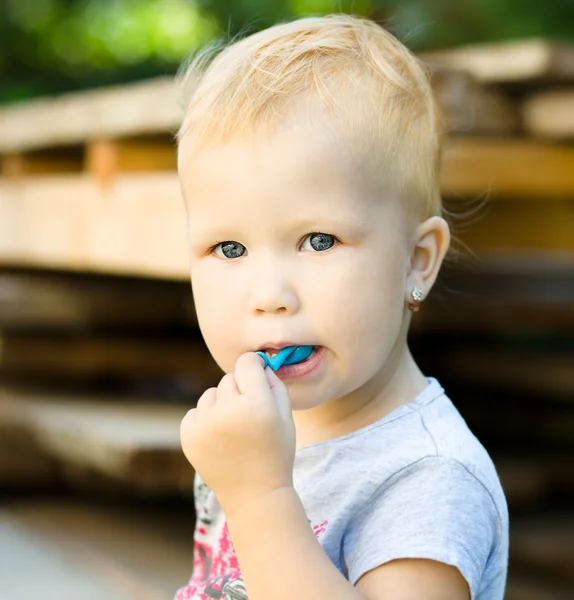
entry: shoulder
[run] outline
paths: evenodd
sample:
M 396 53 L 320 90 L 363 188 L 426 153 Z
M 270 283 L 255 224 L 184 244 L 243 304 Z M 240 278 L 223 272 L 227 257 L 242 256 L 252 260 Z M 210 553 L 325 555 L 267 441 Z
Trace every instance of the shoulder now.
M 502 527 L 505 519 L 496 497 L 491 493 L 491 488 L 465 464 L 452 458 L 438 455 L 429 455 L 420 458 L 398 470 L 379 484 L 364 501 L 360 511 L 356 515 L 356 520 L 360 521 L 369 515 L 383 508 L 386 516 L 392 514 L 394 520 L 405 520 L 404 527 L 408 529 L 409 521 L 418 516 L 435 520 L 443 513 L 447 516 L 455 511 L 459 521 L 467 517 L 470 523 L 478 511 Z
M 484 583 L 485 574 L 492 570 L 492 578 L 504 576 L 506 567 L 507 541 L 507 521 L 489 490 L 464 464 L 441 456 L 427 456 L 398 471 L 382 483 L 365 502 L 349 526 L 345 540 L 345 555 L 350 581 L 354 583 L 365 573 L 381 565 L 400 559 L 425 559 L 456 567 L 473 590 L 478 590 Z
M 412 407 L 420 421 L 420 425 L 435 450 L 426 456 L 421 455 L 418 464 L 413 460 L 412 472 L 422 469 L 430 475 L 436 469 L 449 473 L 452 478 L 481 486 L 490 497 L 502 522 L 508 519 L 506 502 L 500 481 L 493 460 L 483 445 L 470 429 L 464 419 L 448 396 L 444 392 L 432 402 L 419 404 L 413 403 Z
M 478 485 L 491 499 L 503 521 L 506 517 L 506 503 L 495 467 L 486 450 L 470 430 L 462 417 L 437 381 L 431 378 L 429 386 L 411 403 L 401 406 L 383 419 L 340 439 L 313 447 L 298 455 L 295 467 L 296 480 L 309 508 L 318 503 L 311 492 L 321 488 L 331 504 L 343 507 L 354 514 L 369 508 L 371 498 L 387 492 L 398 484 L 408 485 L 409 480 L 421 488 L 429 486 L 429 499 L 433 491 L 448 492 L 435 484 L 437 480 L 448 483 L 454 491 L 464 492 Z

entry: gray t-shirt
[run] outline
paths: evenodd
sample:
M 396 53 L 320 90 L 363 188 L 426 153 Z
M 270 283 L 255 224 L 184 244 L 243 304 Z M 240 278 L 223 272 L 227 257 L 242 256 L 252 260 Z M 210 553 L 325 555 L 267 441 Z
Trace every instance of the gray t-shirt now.
M 503 600 L 508 558 L 508 514 L 506 502 L 495 468 L 487 452 L 473 434 L 438 382 L 428 377 L 429 385 L 411 403 L 401 406 L 380 420 L 345 436 L 301 448 L 297 451 L 294 469 L 294 483 L 316 537 L 335 566 L 353 585 L 365 573 L 393 559 L 423 557 L 456 566 L 470 585 L 472 600 Z M 235 600 L 247 598 L 223 514 L 212 491 L 196 476 L 195 490 L 197 518 L 193 575 L 188 585 L 177 591 L 176 600 L 213 598 L 216 592 L 221 599 Z

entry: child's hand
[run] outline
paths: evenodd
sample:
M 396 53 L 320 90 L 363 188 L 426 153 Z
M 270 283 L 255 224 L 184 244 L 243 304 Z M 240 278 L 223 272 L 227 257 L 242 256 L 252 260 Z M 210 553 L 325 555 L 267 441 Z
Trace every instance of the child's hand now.
M 295 452 L 295 429 L 291 412 L 290 399 L 286 387 L 270 368 L 263 369 L 263 360 L 252 351 L 238 357 L 235 373 L 225 374 L 217 388 L 209 388 L 200 398 L 196 408 L 189 411 L 182 421 L 180 429 L 182 449 L 186 457 L 214 493 L 227 516 L 234 511 L 279 488 L 293 486 L 292 474 Z

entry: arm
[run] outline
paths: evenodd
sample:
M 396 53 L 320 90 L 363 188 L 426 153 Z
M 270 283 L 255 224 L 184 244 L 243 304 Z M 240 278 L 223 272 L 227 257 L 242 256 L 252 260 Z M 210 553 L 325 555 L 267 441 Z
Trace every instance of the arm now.
M 321 547 L 308 523 L 302 504 L 294 489 L 286 487 L 272 492 L 247 508 L 236 511 L 228 516 L 228 524 L 250 600 L 315 600 L 319 599 L 346 600 L 468 600 L 470 596 L 467 583 L 456 568 L 436 561 L 410 559 L 393 561 L 367 572 L 353 587 L 336 568 Z
M 468 592 L 460 592 L 464 586 L 449 567 L 438 562 L 405 560 L 394 561 L 375 556 L 371 548 L 375 532 L 366 516 L 358 515 L 357 543 L 352 558 L 359 585 L 355 587 L 337 570 L 314 536 L 299 498 L 294 489 L 292 475 L 295 452 L 295 432 L 288 393 L 282 382 L 268 369 L 262 371 L 260 358 L 251 352 L 238 358 L 235 373 L 224 376 L 217 388 L 211 388 L 199 399 L 197 407 L 188 412 L 181 425 L 182 447 L 187 458 L 215 494 L 224 512 L 250 600 L 468 600 Z M 411 509 L 394 513 L 393 524 L 410 517 Z M 402 539 L 402 530 L 399 524 L 397 534 Z M 394 588 L 398 577 L 400 585 Z

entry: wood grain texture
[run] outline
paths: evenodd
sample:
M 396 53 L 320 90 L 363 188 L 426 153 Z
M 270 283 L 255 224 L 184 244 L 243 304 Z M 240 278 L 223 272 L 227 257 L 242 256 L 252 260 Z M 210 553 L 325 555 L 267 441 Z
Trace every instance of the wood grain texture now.
M 512 198 L 522 201 L 526 199 L 548 200 L 553 199 L 563 199 L 568 200 L 574 197 L 574 147 L 518 138 L 471 138 L 455 137 L 445 147 L 443 168 L 441 176 L 443 196 L 465 196 L 488 195 L 495 198 Z
M 0 154 L 11 154 L 56 147 L 86 144 L 96 141 L 159 134 L 174 135 L 183 119 L 183 100 L 173 78 L 163 77 L 133 84 L 67 94 L 55 97 L 29 101 L 0 109 Z M 510 101 L 501 93 L 483 89 L 462 69 L 446 66 L 432 68 L 437 97 L 447 121 L 456 130 L 473 131 L 479 133 L 510 132 L 517 124 L 509 109 Z
M 445 359 L 458 381 L 478 382 L 496 389 L 561 397 L 565 400 L 574 401 L 574 355 L 558 352 L 551 354 L 548 350 L 537 352 L 521 352 L 516 349 L 511 350 L 499 347 L 483 348 L 468 345 L 464 348 L 451 347 L 444 352 Z M 574 428 L 571 435 L 567 432 L 574 424 L 572 420 L 565 422 L 557 418 L 554 422 L 550 417 L 549 428 L 554 430 L 556 436 L 560 433 L 563 440 L 574 441 Z
M 77 92 L 49 98 L 30 101 L 0 110 L 0 153 L 20 152 L 44 148 L 82 144 L 92 140 L 161 133 L 174 133 L 183 116 L 183 110 L 179 105 L 178 93 L 172 77 L 166 77 L 138 83 L 82 92 Z
M 75 273 L 20 271 L 0 271 L 0 330 L 6 332 L 11 331 L 40 333 L 57 331 L 59 333 L 112 332 L 116 335 L 121 332 L 137 331 L 142 336 L 151 332 L 171 331 L 195 328 L 197 324 L 190 283 L 117 277 L 87 276 Z
M 569 257 L 545 256 L 541 252 L 511 259 L 501 254 L 489 258 L 478 259 L 466 258 L 444 266 L 438 281 L 419 311 L 412 318 L 411 331 L 414 335 L 435 332 L 455 332 L 461 334 L 517 334 L 531 332 L 541 335 L 574 333 L 574 278 L 573 274 L 574 252 Z M 484 235 L 488 233 L 488 223 L 484 227 Z
M 144 139 L 135 140 L 98 140 L 90 143 L 87 148 L 85 169 L 90 173 L 103 185 L 109 184 L 119 172 L 146 172 L 177 171 L 177 157 L 174 143 L 161 139 L 153 141 Z
M 572 558 L 574 554 L 574 521 L 571 516 L 566 514 L 543 518 L 532 518 L 521 520 L 517 519 L 513 524 L 511 550 L 511 560 L 514 565 L 528 568 L 531 574 L 549 577 L 556 583 L 569 584 L 574 590 L 574 572 L 572 568 Z
M 0 182 L 0 265 L 62 269 L 84 272 L 110 273 L 180 280 L 188 280 L 189 274 L 185 211 L 176 172 L 119 173 L 106 186 L 88 173 L 6 179 Z M 451 201 L 487 198 L 487 209 L 478 213 L 460 237 L 475 252 L 509 250 L 565 250 L 574 247 L 574 210 L 571 200 L 574 196 L 574 147 L 510 138 L 458 138 L 453 139 L 446 151 L 442 177 L 442 192 Z
M 222 374 L 202 341 L 190 340 L 142 338 L 134 335 L 130 337 L 110 336 L 89 336 L 21 335 L 5 332 L 0 334 L 0 373 L 11 376 L 30 377 L 64 377 L 72 379 L 81 379 L 103 377 L 121 377 L 126 378 L 149 377 L 196 378 L 200 383 L 210 385 L 220 380 Z
M 574 139 L 574 89 L 570 89 L 546 91 L 536 93 L 525 99 L 522 105 L 522 118 L 525 130 L 528 134 L 539 137 L 559 139 Z
M 440 110 L 446 130 L 451 134 L 474 135 L 508 135 L 518 132 L 520 128 L 520 111 L 515 100 L 500 90 L 485 86 L 477 81 L 470 73 L 463 69 L 445 68 L 430 69 L 431 79 L 434 95 Z
M 81 484 L 82 473 L 92 473 L 129 485 L 132 489 L 149 493 L 168 492 L 191 493 L 194 472 L 181 451 L 179 436 L 179 425 L 189 406 L 161 404 L 151 401 L 123 402 L 119 399 L 113 402 L 97 397 L 70 397 L 1 389 L 0 404 L 4 426 L 18 427 L 24 438 L 33 439 L 44 455 L 72 468 L 62 472 L 72 478 L 77 473 Z
M 45 267 L 81 271 L 135 275 L 184 280 L 189 278 L 186 233 L 186 218 L 179 184 L 176 173 L 147 173 L 118 176 L 112 184 L 104 188 L 89 174 L 44 177 L 0 182 L 0 265 Z

